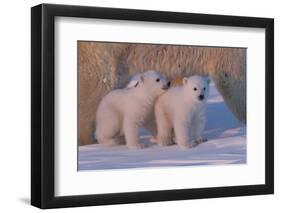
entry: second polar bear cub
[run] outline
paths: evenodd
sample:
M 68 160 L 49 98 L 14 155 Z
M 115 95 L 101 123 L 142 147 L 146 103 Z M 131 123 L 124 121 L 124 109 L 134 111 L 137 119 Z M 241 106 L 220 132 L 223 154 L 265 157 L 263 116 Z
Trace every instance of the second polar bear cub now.
M 195 143 L 203 140 L 202 135 L 205 123 L 205 107 L 209 92 L 209 79 L 210 78 L 196 75 L 188 78 L 186 77 L 183 78 L 183 86 L 173 87 L 169 89 L 166 93 L 159 97 L 155 105 L 155 112 L 157 127 L 157 143 L 160 145 L 169 145 L 174 143 L 178 144 L 181 148 L 186 149 L 195 145 Z
M 125 142 L 129 148 L 141 148 L 145 145 L 139 143 L 139 128 L 153 111 L 156 99 L 165 92 L 169 88 L 170 84 L 166 78 L 157 71 L 148 71 L 138 75 L 138 79 L 132 87 L 113 90 L 102 99 L 98 107 L 96 117 L 96 138 L 100 144 L 103 144 L 109 146 L 121 144 Z

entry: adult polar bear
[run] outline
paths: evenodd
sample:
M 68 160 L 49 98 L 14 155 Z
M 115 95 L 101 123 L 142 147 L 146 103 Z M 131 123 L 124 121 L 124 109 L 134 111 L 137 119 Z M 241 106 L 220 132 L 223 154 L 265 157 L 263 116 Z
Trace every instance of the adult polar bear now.
M 87 42 L 81 41 L 78 44 L 78 141 L 79 145 L 88 144 L 92 143 L 93 139 L 92 135 L 95 130 L 95 120 L 97 107 L 103 96 L 113 89 L 124 87 L 132 75 L 148 70 L 159 70 L 170 79 L 187 77 L 195 74 L 202 75 L 210 75 L 214 81 L 218 89 L 222 95 L 227 105 L 240 121 L 246 123 L 246 49 L 242 48 L 225 48 L 163 45 L 123 44 L 117 43 Z
M 139 143 L 139 129 L 154 110 L 155 101 L 169 88 L 170 84 L 164 76 L 157 72 L 153 71 L 147 71 L 139 76 L 139 79 L 133 87 L 113 90 L 105 96 L 102 99 L 98 107 L 96 115 L 96 137 L 99 143 L 104 145 L 111 146 L 121 144 L 126 141 L 128 148 L 136 149 L 137 148 L 141 148 L 145 145 Z
M 155 106 L 155 113 L 157 128 L 157 143 L 162 146 L 173 144 L 174 142 L 183 149 L 189 148 L 203 141 L 202 133 L 203 133 L 205 122 L 205 107 L 209 92 L 209 79 L 206 77 L 196 75 L 188 78 L 184 77 L 183 80 L 183 86 L 173 87 L 157 99 Z

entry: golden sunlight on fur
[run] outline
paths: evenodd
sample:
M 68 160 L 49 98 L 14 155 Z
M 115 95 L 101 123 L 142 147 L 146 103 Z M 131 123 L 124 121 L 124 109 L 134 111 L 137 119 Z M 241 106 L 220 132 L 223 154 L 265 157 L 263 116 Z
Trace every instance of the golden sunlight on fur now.
M 125 87 L 132 75 L 149 70 L 158 70 L 175 84 L 180 84 L 181 78 L 193 75 L 209 75 L 214 81 L 223 98 L 230 109 L 240 121 L 246 123 L 246 49 L 240 48 L 225 48 L 205 47 L 166 45 L 154 45 L 132 44 L 90 42 L 78 41 L 78 48 L 78 141 L 79 145 L 88 144 L 93 143 L 93 133 L 95 129 L 95 125 L 96 111 L 99 103 L 104 96 L 113 89 Z

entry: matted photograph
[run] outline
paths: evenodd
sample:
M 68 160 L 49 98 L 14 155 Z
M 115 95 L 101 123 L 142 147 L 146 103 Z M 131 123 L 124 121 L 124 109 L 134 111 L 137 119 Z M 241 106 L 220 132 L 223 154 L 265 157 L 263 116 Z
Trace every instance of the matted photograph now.
M 200 166 L 236 164 L 247 164 L 246 98 L 247 54 L 247 48 L 182 45 L 152 44 L 105 42 L 85 41 L 81 40 L 77 42 L 78 102 L 78 171 L 93 170 L 189 166 Z
M 31 122 L 31 204 L 40 208 L 51 208 L 131 203 L 268 194 L 274 193 L 274 20 L 270 18 L 250 17 L 158 11 L 47 4 L 42 4 L 31 8 Z

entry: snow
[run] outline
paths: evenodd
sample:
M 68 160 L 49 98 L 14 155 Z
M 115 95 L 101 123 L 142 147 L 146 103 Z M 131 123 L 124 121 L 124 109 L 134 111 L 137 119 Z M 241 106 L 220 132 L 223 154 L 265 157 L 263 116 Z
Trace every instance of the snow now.
M 147 148 L 136 150 L 129 150 L 126 146 L 108 147 L 101 146 L 100 144 L 94 144 L 78 147 L 78 170 L 116 169 L 154 167 L 187 166 L 226 165 L 227 164 L 241 164 L 246 163 L 246 127 L 237 120 L 224 103 L 223 99 L 215 87 L 214 83 L 210 83 L 210 93 L 207 105 L 206 115 L 207 119 L 205 131 L 203 136 L 208 139 L 208 141 L 188 150 L 182 150 L 176 145 L 161 147 L 156 144 L 149 142 L 150 136 L 148 132 L 143 129 L 140 130 L 141 136 L 140 141 L 148 146 Z

